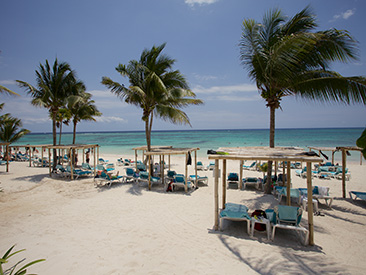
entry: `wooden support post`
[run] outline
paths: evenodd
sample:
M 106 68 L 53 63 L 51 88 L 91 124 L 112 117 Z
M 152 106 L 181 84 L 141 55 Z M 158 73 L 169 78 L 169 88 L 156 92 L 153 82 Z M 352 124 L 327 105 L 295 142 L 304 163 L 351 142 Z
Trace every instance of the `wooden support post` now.
M 188 159 L 188 154 L 186 154 L 185 165 L 185 192 L 188 192 L 188 177 L 187 179 L 188 171 L 188 167 L 187 163 Z
M 193 151 L 195 152 L 195 158 L 194 163 L 195 161 L 194 165 L 195 169 L 195 178 L 196 180 L 195 185 L 197 189 L 198 185 L 198 181 L 197 166 L 197 150 Z
M 312 183 L 311 170 L 312 166 L 311 162 L 307 162 L 307 191 L 308 189 L 307 195 L 308 201 L 308 205 L 307 210 L 308 208 L 308 220 L 309 240 L 309 245 L 314 245 L 314 233 L 313 214 L 313 201 L 312 203 L 313 198 L 312 193 Z
M 222 209 L 226 208 L 225 207 L 226 199 L 226 174 L 227 164 L 227 160 L 225 159 L 223 159 L 223 164 L 222 181 Z M 215 168 L 216 170 L 216 165 Z
M 138 157 L 137 150 L 135 150 L 135 168 L 137 172 L 137 159 Z M 143 159 L 143 161 L 144 161 L 144 160 Z
M 346 168 L 346 157 L 347 159 L 346 150 L 344 149 L 342 149 L 342 194 L 343 198 L 346 198 L 346 186 L 345 182 L 346 178 L 345 176 Z
M 93 157 L 94 171 L 94 177 L 93 181 L 95 182 L 96 172 L 96 152 L 95 148 L 96 150 L 95 146 L 93 152 Z
M 170 153 L 168 157 L 168 161 L 169 165 L 168 163 L 169 169 L 170 171 L 171 167 L 171 158 Z
M 214 212 L 215 210 L 214 217 L 214 230 L 218 230 L 219 222 L 219 202 L 218 193 L 219 175 L 219 161 L 217 158 L 215 161 L 215 168 L 214 189 Z
M 239 177 L 239 187 L 241 191 L 243 187 L 243 160 L 240 160 L 240 164 Z
M 165 166 L 165 157 L 166 156 L 162 155 L 162 162 L 160 166 L 160 177 L 162 180 L 163 187 L 165 184 L 164 170 Z
M 49 166 L 49 175 L 51 178 L 51 159 L 50 148 L 48 148 L 48 152 Z M 43 156 L 41 162 L 42 164 L 43 166 Z M 42 151 L 42 157 L 43 155 L 43 149 Z
M 151 190 L 151 178 L 152 174 L 151 176 L 150 171 L 153 169 L 150 169 L 151 163 L 151 155 L 148 155 L 148 160 L 147 171 L 149 171 L 148 174 L 148 189 Z
M 287 161 L 287 175 L 286 179 L 287 183 L 287 186 L 290 186 L 291 189 L 291 168 L 290 164 L 291 165 L 290 161 Z M 287 196 L 287 199 L 290 200 L 292 199 L 289 197 L 291 196 Z M 283 177 L 283 180 L 285 180 L 285 177 Z M 291 201 L 290 202 L 290 204 L 287 205 L 290 205 L 291 203 Z

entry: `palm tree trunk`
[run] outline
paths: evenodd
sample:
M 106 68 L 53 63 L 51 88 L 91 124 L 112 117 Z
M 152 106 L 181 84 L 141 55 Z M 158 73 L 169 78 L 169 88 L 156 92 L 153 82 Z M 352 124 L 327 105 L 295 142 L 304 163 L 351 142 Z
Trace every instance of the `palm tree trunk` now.
M 53 110 L 52 116 L 52 120 L 53 138 L 53 146 L 56 146 L 57 144 L 57 137 L 56 116 L 57 110 Z M 53 149 L 53 170 L 54 170 L 57 164 L 57 150 L 55 149 Z
M 76 140 L 76 128 L 77 122 L 75 121 L 72 123 L 74 124 L 73 127 L 73 143 L 71 144 L 75 144 Z
M 275 111 L 276 109 L 274 105 L 270 105 L 270 135 L 269 146 L 270 148 L 274 148 L 275 146 Z M 272 166 L 273 162 L 272 161 L 268 161 L 267 177 L 267 181 L 265 185 L 265 190 L 264 190 L 266 194 L 270 194 L 272 190 L 271 191 L 272 179 Z

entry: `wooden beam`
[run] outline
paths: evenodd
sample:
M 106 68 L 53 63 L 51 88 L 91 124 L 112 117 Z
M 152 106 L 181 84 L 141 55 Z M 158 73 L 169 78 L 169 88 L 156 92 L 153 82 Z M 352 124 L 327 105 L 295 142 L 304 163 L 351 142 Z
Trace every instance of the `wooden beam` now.
M 226 177 L 227 163 L 225 159 L 223 161 L 222 181 L 222 209 L 226 208 L 225 207 L 226 199 Z M 216 165 L 215 168 L 216 170 Z
M 345 182 L 346 178 L 345 176 L 346 172 L 346 158 L 347 160 L 346 150 L 344 149 L 342 149 L 342 194 L 343 198 L 346 198 L 346 186 Z
M 243 187 L 243 164 L 244 164 L 243 160 L 240 160 L 240 164 L 239 177 L 239 187 L 241 191 Z
M 307 210 L 308 208 L 308 220 L 309 240 L 309 245 L 314 245 L 314 233 L 313 214 L 313 204 L 312 199 L 313 201 L 312 190 L 312 183 L 311 170 L 312 166 L 311 162 L 307 162 L 307 191 L 308 205 Z
M 219 219 L 219 215 L 218 217 L 219 211 L 219 202 L 218 193 L 219 175 L 219 161 L 217 158 L 215 161 L 215 170 L 214 187 L 214 212 L 215 210 L 214 217 L 214 230 L 218 231 Z

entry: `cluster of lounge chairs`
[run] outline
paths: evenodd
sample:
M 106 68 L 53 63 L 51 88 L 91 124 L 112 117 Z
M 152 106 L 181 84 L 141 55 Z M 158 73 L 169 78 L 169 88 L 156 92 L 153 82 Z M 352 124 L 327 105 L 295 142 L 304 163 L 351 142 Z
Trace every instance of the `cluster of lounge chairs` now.
M 342 178 L 342 174 L 343 170 L 342 166 L 336 165 L 331 164 L 333 163 L 328 162 L 323 165 L 316 165 L 314 170 L 311 171 L 311 173 L 312 177 L 316 177 L 322 179 L 337 179 L 341 180 Z M 305 178 L 307 175 L 307 168 L 305 167 L 302 169 L 295 170 L 296 175 Z M 345 180 L 350 180 L 351 175 L 347 167 L 345 170 Z
M 308 230 L 300 225 L 301 220 L 302 216 L 302 210 L 300 207 L 281 205 L 275 206 L 274 209 L 265 209 L 263 216 L 258 216 L 254 215 L 256 210 L 251 216 L 248 211 L 248 207 L 242 204 L 230 203 L 226 203 L 225 208 L 221 210 L 219 215 L 220 221 L 220 230 L 223 230 L 223 220 L 240 221 L 245 221 L 247 224 L 247 232 L 250 236 L 254 236 L 254 229 L 256 228 L 256 224 L 261 224 L 265 225 L 265 230 L 267 231 L 267 235 L 268 239 L 274 240 L 275 232 L 277 228 L 293 230 L 304 233 L 304 244 L 307 244 L 309 234 Z

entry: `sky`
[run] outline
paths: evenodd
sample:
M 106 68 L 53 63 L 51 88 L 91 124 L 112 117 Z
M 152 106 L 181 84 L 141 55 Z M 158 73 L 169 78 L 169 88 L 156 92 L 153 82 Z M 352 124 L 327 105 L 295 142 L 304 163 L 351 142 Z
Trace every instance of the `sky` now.
M 290 17 L 309 5 L 317 17 L 318 31 L 334 28 L 348 31 L 359 43 L 358 60 L 345 64 L 336 63 L 330 68 L 345 76 L 366 75 L 366 35 L 364 29 L 366 25 L 366 2 L 362 0 L 256 0 L 84 0 L 0 0 L 0 84 L 20 94 L 19 98 L 0 93 L 0 103 L 5 102 L 3 113 L 10 113 L 23 121 L 23 127 L 35 133 L 52 132 L 52 126 L 47 110 L 30 105 L 31 97 L 15 84 L 15 80 L 23 80 L 35 86 L 35 72 L 47 59 L 52 65 L 55 59 L 69 63 L 79 79 L 83 81 L 102 115 L 96 122 L 80 122 L 76 131 L 143 131 L 142 111 L 138 107 L 125 104 L 100 83 L 103 76 L 128 86 L 128 80 L 117 73 L 115 67 L 119 64 L 127 64 L 131 60 L 138 60 L 143 50 L 166 43 L 163 53 L 176 60 L 173 69 L 179 70 L 186 78 L 192 91 L 204 101 L 204 105 L 188 107 L 184 109 L 191 121 L 191 125 L 176 125 L 156 119 L 152 130 L 251 129 L 269 129 L 269 112 L 254 83 L 248 76 L 247 70 L 241 65 L 239 44 L 243 19 L 253 19 L 261 23 L 264 12 L 277 7 Z M 366 127 L 366 107 L 361 105 L 346 105 L 305 101 L 295 97 L 286 97 L 281 102 L 282 110 L 276 111 L 276 128 Z M 68 133 L 73 129 L 69 126 L 62 129 Z

